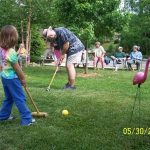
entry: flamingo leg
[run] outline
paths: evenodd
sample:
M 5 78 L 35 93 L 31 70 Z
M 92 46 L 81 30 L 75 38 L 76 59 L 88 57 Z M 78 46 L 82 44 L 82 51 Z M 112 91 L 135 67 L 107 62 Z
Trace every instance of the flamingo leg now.
M 139 127 L 140 129 L 141 117 L 141 96 L 140 87 L 139 89 Z
M 141 107 L 140 109 L 141 102 L 140 97 L 140 85 L 138 85 L 135 97 L 132 109 L 131 113 L 130 122 L 129 122 L 130 124 L 133 118 L 133 114 L 135 107 L 138 96 L 139 98 L 139 126 L 140 124 L 140 115 L 141 117 L 140 111 Z

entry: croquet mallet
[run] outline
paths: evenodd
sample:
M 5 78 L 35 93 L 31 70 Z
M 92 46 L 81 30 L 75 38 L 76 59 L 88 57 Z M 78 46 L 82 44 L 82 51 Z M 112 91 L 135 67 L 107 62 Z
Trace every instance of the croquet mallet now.
M 51 85 L 54 79 L 59 68 L 59 65 L 57 65 L 56 69 L 50 82 L 46 90 L 46 91 L 50 91 L 51 87 Z
M 28 96 L 36 111 L 37 112 L 32 112 L 32 116 L 35 117 L 46 117 L 49 115 L 45 112 L 40 112 L 35 103 L 27 87 L 24 87 L 25 90 Z

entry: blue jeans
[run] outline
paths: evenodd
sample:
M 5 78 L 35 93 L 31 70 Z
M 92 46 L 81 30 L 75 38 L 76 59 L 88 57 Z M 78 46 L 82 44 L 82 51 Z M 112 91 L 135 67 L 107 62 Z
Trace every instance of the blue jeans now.
M 23 56 L 19 55 L 18 57 L 18 61 L 21 68 L 22 67 L 24 63 L 25 65 L 27 60 L 25 59 L 27 59 L 26 56 Z
M 2 78 L 2 82 L 5 95 L 5 98 L 2 104 L 2 106 L 0 112 L 0 120 L 4 120 L 8 119 L 11 113 L 12 107 L 14 103 L 17 107 L 21 116 L 21 125 L 26 125 L 30 123 L 32 119 L 31 113 L 26 104 L 26 100 L 25 96 L 20 80 L 18 78 L 12 79 L 8 79 Z
M 139 70 L 140 68 L 141 60 L 129 60 L 127 61 L 128 69 L 132 69 L 132 64 L 135 64 L 136 65 L 136 69 Z

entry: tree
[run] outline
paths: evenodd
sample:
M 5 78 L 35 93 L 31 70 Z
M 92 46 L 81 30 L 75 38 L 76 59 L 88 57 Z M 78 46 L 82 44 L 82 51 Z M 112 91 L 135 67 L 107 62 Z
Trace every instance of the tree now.
M 132 7 L 132 11 L 130 15 L 131 16 L 128 27 L 124 29 L 123 33 L 122 31 L 122 35 L 121 44 L 128 50 L 130 50 L 131 49 L 133 45 L 140 45 L 140 46 L 142 50 L 143 54 L 149 55 L 150 53 L 149 49 L 150 45 L 150 31 L 149 27 L 150 17 L 150 5 L 149 1 L 146 0 L 144 1 L 139 0 L 138 2 L 134 2 L 134 4 L 132 0 L 131 7 Z
M 0 26 L 3 26 L 7 24 L 12 24 L 18 28 L 19 34 L 21 38 L 19 41 L 20 43 L 24 43 L 29 54 L 30 56 L 30 48 L 32 51 L 32 45 L 30 45 L 32 39 L 31 38 L 31 31 L 33 25 L 36 24 L 40 27 L 43 27 L 49 25 L 53 18 L 50 14 L 54 14 L 51 8 L 53 0 L 45 0 L 41 1 L 37 0 L 10 0 L 8 1 L 4 0 L 0 0 L 0 14 L 1 12 Z M 38 53 L 34 53 L 35 55 Z
M 91 24 L 93 25 L 94 33 L 97 38 L 101 35 L 111 36 L 114 31 L 119 31 L 122 29 L 124 22 L 123 17 L 120 13 L 118 9 L 118 8 L 120 1 L 120 0 L 74 0 L 73 1 L 67 0 L 60 0 L 62 1 L 57 0 L 55 6 L 57 10 L 59 20 L 68 27 L 69 26 L 75 26 L 80 29 L 85 28 L 86 28 L 86 24 L 85 23 Z
M 38 62 L 45 49 L 45 42 L 43 38 L 42 38 L 40 33 L 39 30 L 40 30 L 37 25 L 32 25 L 31 36 L 32 40 L 31 41 L 31 48 L 32 46 L 31 53 L 31 61 L 34 62 Z

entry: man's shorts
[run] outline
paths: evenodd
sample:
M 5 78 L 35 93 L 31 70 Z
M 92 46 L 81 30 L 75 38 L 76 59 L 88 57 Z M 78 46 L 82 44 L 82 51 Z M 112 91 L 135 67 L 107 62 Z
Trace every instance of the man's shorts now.
M 81 59 L 82 53 L 84 51 L 79 51 L 81 52 L 78 52 L 74 54 L 67 57 L 66 63 L 69 64 L 77 64 L 81 63 Z

